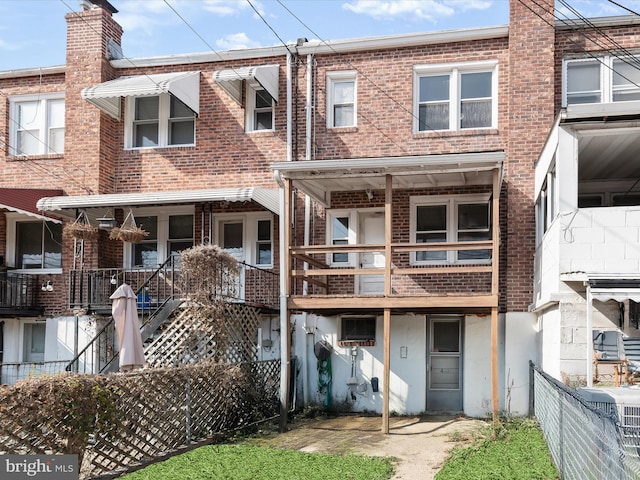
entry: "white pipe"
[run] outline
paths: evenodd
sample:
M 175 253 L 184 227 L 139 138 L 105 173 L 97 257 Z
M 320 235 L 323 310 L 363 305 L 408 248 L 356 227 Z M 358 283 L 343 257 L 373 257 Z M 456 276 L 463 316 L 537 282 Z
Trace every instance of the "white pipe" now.
M 286 265 L 285 260 L 287 253 L 284 242 L 285 236 L 285 228 L 283 211 L 281 210 L 279 215 L 280 261 L 280 351 L 281 360 L 280 403 L 282 407 L 288 404 L 288 399 L 289 387 L 288 383 L 290 363 L 288 344 L 289 331 L 286 289 Z M 292 54 L 287 55 L 286 72 L 286 100 L 287 122 L 286 149 L 287 161 L 292 161 L 292 83 L 291 79 L 292 75 Z M 285 202 L 285 192 L 284 185 L 278 171 L 274 172 L 276 181 L 279 183 L 279 201 L 281 209 L 290 204 Z M 285 424 L 281 418 L 281 430 L 284 430 Z M 281 414 L 286 416 L 286 411 L 282 411 Z
M 307 70 L 306 74 L 307 78 L 306 93 L 307 98 L 305 110 L 306 110 L 306 133 L 305 135 L 306 143 L 305 160 L 311 160 L 312 136 L 312 111 L 314 107 L 313 105 L 312 90 L 313 80 L 312 76 L 313 72 L 312 68 L 313 62 L 313 55 L 309 54 L 307 57 L 307 62 L 306 66 Z
M 586 292 L 587 309 L 586 316 L 586 323 L 587 333 L 586 331 L 587 342 L 586 363 L 587 387 L 591 388 L 593 384 L 593 317 L 592 306 L 593 298 L 591 290 L 591 286 L 587 283 Z
M 305 139 L 306 143 L 305 154 L 305 160 L 311 160 L 312 154 L 312 111 L 313 107 L 312 96 L 313 79 L 312 76 L 313 54 L 307 55 L 306 72 L 307 81 L 306 85 L 305 128 Z M 303 314 L 304 336 L 303 350 L 302 354 L 303 370 L 303 397 L 304 405 L 308 406 L 310 397 L 309 392 L 310 388 L 308 362 L 308 341 L 307 328 L 308 314 L 305 310 Z M 305 195 L 304 212 L 304 247 L 310 244 L 310 230 L 311 204 L 309 195 Z M 307 281 L 303 281 L 303 295 L 307 295 L 309 286 Z M 306 261 L 303 266 L 304 270 L 308 269 L 308 264 Z

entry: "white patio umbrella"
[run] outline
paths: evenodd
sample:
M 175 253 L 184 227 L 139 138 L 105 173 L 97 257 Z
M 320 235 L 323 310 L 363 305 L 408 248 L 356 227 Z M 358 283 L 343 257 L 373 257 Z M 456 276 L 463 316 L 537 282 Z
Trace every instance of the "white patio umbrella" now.
M 121 371 L 132 370 L 144 366 L 145 362 L 137 308 L 137 298 L 131 287 L 127 284 L 123 282 L 109 298 L 113 300 L 112 307 L 112 313 L 118 338 L 119 346 L 119 366 Z

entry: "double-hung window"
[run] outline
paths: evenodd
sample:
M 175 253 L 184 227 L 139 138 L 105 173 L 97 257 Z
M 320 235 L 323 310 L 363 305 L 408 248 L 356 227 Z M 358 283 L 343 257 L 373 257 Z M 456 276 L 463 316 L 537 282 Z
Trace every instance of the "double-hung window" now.
M 274 102 L 270 94 L 258 84 L 251 84 L 247 83 L 246 94 L 246 131 L 253 131 L 274 130 Z
M 357 99 L 356 78 L 356 72 L 350 71 L 343 72 L 327 72 L 327 128 L 348 127 L 352 127 L 356 126 L 357 112 L 356 97 Z
M 125 265 L 132 267 L 156 268 L 170 256 L 177 254 L 183 250 L 193 247 L 194 243 L 194 220 L 193 209 L 166 208 L 161 212 L 145 209 L 141 209 L 135 212 L 135 221 L 138 226 L 149 233 L 141 242 L 130 245 L 129 249 L 125 249 Z
M 42 270 L 60 269 L 62 265 L 62 225 L 56 222 L 37 220 L 19 214 L 7 213 L 7 259 L 8 265 L 17 269 Z
M 31 155 L 60 154 L 64 152 L 65 108 L 64 94 L 44 94 L 46 95 L 10 97 L 10 144 L 9 149 L 10 155 Z
M 163 147 L 185 145 L 193 145 L 195 141 L 195 113 L 175 96 L 168 94 L 154 96 L 127 97 L 127 118 L 128 118 L 125 141 L 128 148 Z
M 625 57 L 603 56 L 604 57 L 564 60 L 564 76 L 563 105 L 601 103 L 619 102 L 640 100 L 640 59 L 633 57 Z
M 427 131 L 456 130 L 486 128 L 497 128 L 497 63 L 493 61 L 454 65 L 414 66 L 415 111 L 414 128 L 416 132 Z
M 491 229 L 489 195 L 460 195 L 458 196 L 415 197 L 411 199 L 411 234 L 413 242 L 420 243 L 465 242 L 486 241 L 491 239 Z M 490 249 L 456 250 L 433 250 L 417 251 L 412 256 L 412 264 L 473 263 L 487 263 L 491 257 Z

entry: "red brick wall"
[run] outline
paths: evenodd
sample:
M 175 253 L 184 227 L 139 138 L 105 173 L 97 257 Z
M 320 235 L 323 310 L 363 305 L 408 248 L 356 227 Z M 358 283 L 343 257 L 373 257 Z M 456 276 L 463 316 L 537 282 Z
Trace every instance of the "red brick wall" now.
M 504 247 L 506 251 L 506 311 L 526 311 L 533 300 L 533 273 L 535 241 L 534 192 L 534 167 L 554 120 L 554 77 L 553 73 L 554 57 L 554 29 L 553 2 L 549 0 L 537 1 L 536 0 L 510 1 L 509 64 L 508 125 L 507 162 L 505 168 L 504 180 L 507 186 L 507 238 Z

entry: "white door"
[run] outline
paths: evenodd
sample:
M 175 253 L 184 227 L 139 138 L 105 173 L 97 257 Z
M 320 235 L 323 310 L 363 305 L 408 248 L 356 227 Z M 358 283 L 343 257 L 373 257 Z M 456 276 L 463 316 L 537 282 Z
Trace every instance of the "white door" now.
M 44 361 L 46 325 L 45 323 L 25 323 L 23 333 L 23 361 L 28 362 L 40 362 Z
M 360 213 L 359 224 L 360 243 L 367 244 L 385 244 L 384 212 Z M 384 273 L 377 275 L 359 275 L 359 282 L 355 283 L 359 286 L 359 294 L 380 294 L 384 293 Z M 382 250 L 381 252 L 362 253 L 360 256 L 360 268 L 367 269 L 375 268 L 383 270 L 385 266 L 385 256 Z
M 220 224 L 220 246 L 225 250 L 239 262 L 244 262 L 245 258 L 244 239 L 244 233 L 243 222 L 240 220 L 226 221 Z M 236 299 L 244 300 L 244 269 L 241 267 L 239 271 L 239 276 L 234 279 L 226 279 L 229 284 L 224 290 L 224 294 Z

